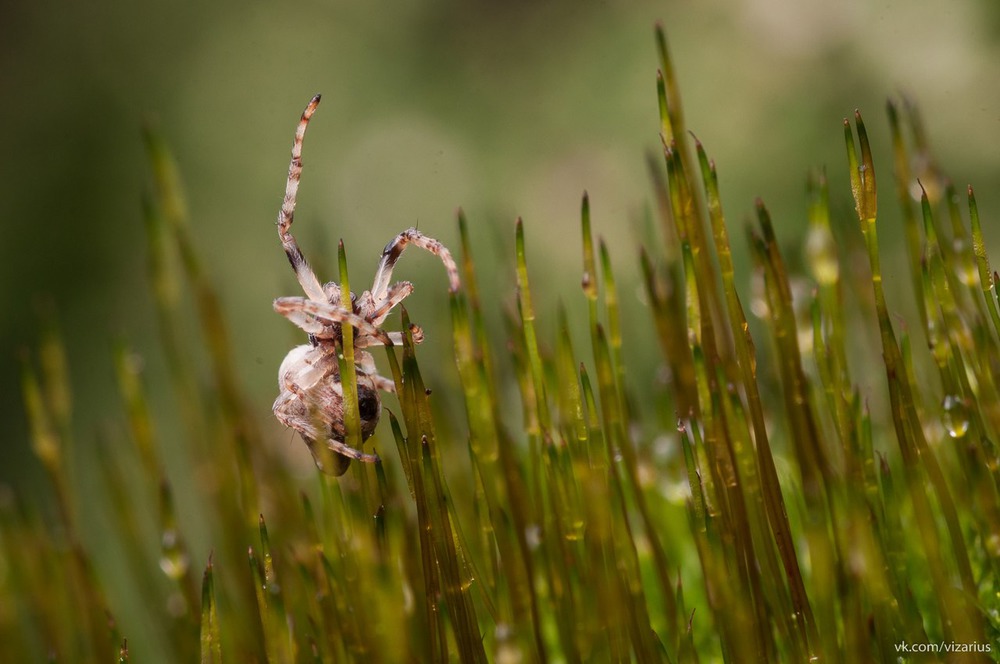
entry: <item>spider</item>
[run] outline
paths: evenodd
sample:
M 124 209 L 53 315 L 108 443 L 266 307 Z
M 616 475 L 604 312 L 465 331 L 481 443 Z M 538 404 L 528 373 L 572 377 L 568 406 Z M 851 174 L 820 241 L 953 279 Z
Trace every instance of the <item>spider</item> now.
M 384 331 L 381 326 L 391 311 L 413 291 L 413 285 L 405 281 L 390 284 L 393 268 L 407 246 L 411 244 L 435 255 L 443 262 L 448 275 L 450 292 L 455 293 L 460 285 L 457 267 L 449 251 L 444 245 L 412 228 L 402 231 L 385 246 L 376 270 L 372 287 L 358 297 L 351 292 L 352 310 L 342 308 L 340 284 L 334 282 L 320 283 L 290 232 L 302 168 L 302 143 L 307 126 L 320 101 L 320 95 L 315 95 L 303 112 L 294 137 L 284 199 L 277 220 L 279 237 L 305 297 L 280 297 L 274 301 L 274 310 L 308 333 L 309 343 L 295 347 L 285 357 L 278 371 L 279 394 L 273 405 L 273 412 L 280 422 L 298 432 L 311 451 L 318 467 L 325 472 L 338 475 L 346 471 L 351 459 L 367 462 L 379 462 L 377 455 L 364 453 L 346 444 L 341 379 L 338 361 L 342 339 L 342 325 L 349 324 L 353 331 L 362 442 L 373 434 L 381 413 L 380 391 L 395 392 L 395 382 L 378 374 L 371 354 L 364 348 L 402 343 L 402 333 Z M 333 467 L 327 467 L 323 460 L 332 458 L 316 445 L 324 445 L 333 452 Z M 410 326 L 414 341 L 421 342 L 424 334 L 417 326 Z

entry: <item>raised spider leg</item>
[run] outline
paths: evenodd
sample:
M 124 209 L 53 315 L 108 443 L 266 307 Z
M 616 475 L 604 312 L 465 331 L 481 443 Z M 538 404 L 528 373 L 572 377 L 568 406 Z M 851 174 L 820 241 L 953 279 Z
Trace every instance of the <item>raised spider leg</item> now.
M 331 338 L 336 334 L 329 329 L 330 324 L 348 324 L 357 329 L 360 335 L 373 337 L 383 344 L 391 344 L 390 335 L 358 315 L 326 302 L 319 302 L 299 297 L 282 297 L 276 299 L 273 304 L 274 310 L 287 318 L 306 332 L 322 339 Z
M 371 294 L 373 301 L 377 303 L 385 299 L 394 266 L 408 244 L 413 244 L 437 256 L 442 260 L 448 274 L 450 292 L 457 292 L 460 285 L 457 267 L 448 249 L 437 240 L 424 235 L 413 227 L 403 231 L 387 244 L 383 251 L 382 256 L 373 283 Z
M 320 283 L 302 253 L 295 239 L 290 232 L 290 227 L 293 221 L 297 192 L 302 170 L 302 143 L 309 120 L 315 111 L 320 101 L 320 95 L 315 95 L 303 112 L 294 137 L 284 199 L 277 220 L 279 236 L 289 261 L 304 292 L 309 299 L 322 302 L 327 299 Z

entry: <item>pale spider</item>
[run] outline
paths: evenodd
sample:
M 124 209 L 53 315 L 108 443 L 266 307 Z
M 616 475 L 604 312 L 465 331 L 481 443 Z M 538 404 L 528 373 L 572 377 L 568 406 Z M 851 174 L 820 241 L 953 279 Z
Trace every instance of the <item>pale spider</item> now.
M 447 270 L 450 292 L 456 292 L 460 286 L 457 267 L 448 249 L 439 242 L 411 228 L 400 233 L 384 247 L 371 288 L 358 297 L 351 293 L 352 311 L 342 308 L 339 283 L 331 282 L 321 285 L 290 232 L 302 168 L 301 156 L 303 139 L 309 121 L 321 100 L 317 94 L 303 112 L 294 137 L 284 199 L 277 221 L 279 236 L 288 258 L 306 297 L 280 297 L 274 301 L 274 309 L 309 334 L 309 343 L 292 348 L 281 364 L 278 377 L 280 393 L 273 405 L 273 412 L 281 423 L 297 431 L 307 444 L 321 470 L 335 475 L 345 472 L 352 458 L 366 462 L 378 462 L 378 456 L 364 453 L 346 444 L 341 380 L 338 363 L 342 334 L 342 324 L 351 324 L 353 331 L 362 442 L 373 434 L 381 413 L 379 390 L 395 392 L 395 382 L 378 374 L 371 354 L 363 349 L 368 347 L 401 343 L 402 333 L 384 331 L 381 326 L 393 308 L 413 291 L 413 284 L 404 281 L 389 285 L 394 265 L 410 243 L 439 257 Z M 323 444 L 333 452 L 333 468 L 325 467 L 317 443 Z M 422 341 L 422 332 L 415 326 L 411 326 L 414 341 Z

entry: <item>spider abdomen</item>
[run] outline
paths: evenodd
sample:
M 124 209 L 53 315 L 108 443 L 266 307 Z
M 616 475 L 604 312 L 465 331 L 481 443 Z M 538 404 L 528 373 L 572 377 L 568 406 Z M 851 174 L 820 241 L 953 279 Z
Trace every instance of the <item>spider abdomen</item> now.
M 320 444 L 342 455 L 346 438 L 343 391 L 339 369 L 335 358 L 324 352 L 325 348 L 304 345 L 291 349 L 279 369 L 279 394 L 273 405 L 273 412 L 280 422 L 298 432 L 310 449 L 316 461 L 320 462 L 315 445 Z M 374 433 L 381 414 L 381 400 L 373 379 L 365 373 L 357 372 L 358 404 L 362 441 L 366 440 Z

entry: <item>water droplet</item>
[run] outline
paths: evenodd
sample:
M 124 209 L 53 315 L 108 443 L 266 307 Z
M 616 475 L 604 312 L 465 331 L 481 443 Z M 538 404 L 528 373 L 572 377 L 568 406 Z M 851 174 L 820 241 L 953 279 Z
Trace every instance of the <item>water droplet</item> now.
M 755 271 L 751 278 L 751 290 L 750 309 L 754 316 L 763 320 L 770 318 L 770 309 L 767 299 L 766 286 L 762 271 Z
M 973 262 L 968 241 L 964 238 L 955 238 L 952 242 L 955 260 L 955 272 L 961 282 L 967 286 L 978 286 L 979 282 L 979 274 Z
M 942 423 L 951 438 L 957 439 L 961 438 L 968 432 L 969 426 L 969 413 L 967 405 L 963 397 L 956 395 L 945 395 L 942 405 Z
M 164 531 L 162 538 L 162 554 L 159 563 L 162 571 L 171 579 L 176 580 L 182 578 L 187 571 L 189 564 L 189 559 L 180 545 L 176 531 L 171 529 Z
M 806 239 L 806 253 L 811 270 L 818 283 L 825 285 L 835 283 L 839 277 L 839 264 L 836 249 L 836 244 L 829 227 L 817 225 L 811 228 Z
M 529 549 L 534 550 L 540 546 L 541 542 L 541 528 L 537 524 L 533 524 L 526 527 L 525 532 L 525 539 Z

